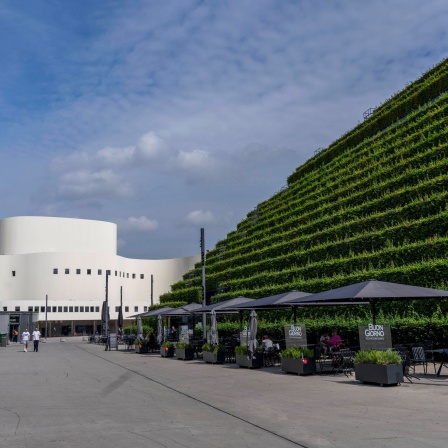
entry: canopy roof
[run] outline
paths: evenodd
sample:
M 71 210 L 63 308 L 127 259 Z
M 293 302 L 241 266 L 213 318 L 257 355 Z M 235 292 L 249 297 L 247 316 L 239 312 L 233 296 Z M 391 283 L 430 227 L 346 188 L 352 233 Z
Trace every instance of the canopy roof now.
M 174 316 L 181 316 L 191 314 L 197 310 L 198 309 L 202 307 L 202 305 L 198 303 L 189 303 L 189 304 L 176 308 L 167 311 L 163 313 L 163 315 Z
M 239 304 L 248 303 L 256 300 L 248 298 L 241 296 L 225 301 L 212 304 L 205 307 L 197 308 L 199 309 L 194 310 L 194 313 L 199 313 L 210 312 L 214 309 L 217 313 L 220 312 L 227 312 L 231 310 L 235 306 Z
M 310 293 L 297 291 L 291 291 L 275 295 L 254 300 L 248 303 L 243 303 L 232 306 L 235 310 L 254 309 L 273 309 L 281 307 L 286 307 L 291 306 L 290 303 L 284 303 L 297 299 L 303 298 L 311 295 Z
M 310 303 L 333 302 L 338 305 L 341 302 L 358 303 L 373 302 L 387 300 L 394 300 L 415 299 L 448 297 L 448 291 L 402 284 L 372 280 L 362 282 L 342 287 L 307 296 L 307 297 L 297 299 L 287 302 L 292 305 L 297 305 Z
M 174 309 L 171 307 L 161 307 L 163 308 L 156 309 L 151 311 L 138 314 L 131 316 L 127 317 L 129 318 L 144 317 L 155 317 L 159 315 L 163 314 L 167 311 L 172 310 Z

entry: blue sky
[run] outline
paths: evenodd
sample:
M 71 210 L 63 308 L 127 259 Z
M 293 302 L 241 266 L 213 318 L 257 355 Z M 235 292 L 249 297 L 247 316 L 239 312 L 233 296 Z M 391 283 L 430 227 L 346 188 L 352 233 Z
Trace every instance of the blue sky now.
M 131 258 L 173 258 L 198 253 L 200 228 L 205 228 L 207 250 L 212 248 L 258 204 L 285 186 L 287 177 L 320 147 L 325 147 L 360 122 L 364 111 L 380 104 L 448 55 L 447 27 L 448 1 L 377 1 L 177 1 L 3 0 L 0 4 L 0 186 L 1 216 L 45 215 L 104 220 L 117 223 L 119 231 L 119 254 Z

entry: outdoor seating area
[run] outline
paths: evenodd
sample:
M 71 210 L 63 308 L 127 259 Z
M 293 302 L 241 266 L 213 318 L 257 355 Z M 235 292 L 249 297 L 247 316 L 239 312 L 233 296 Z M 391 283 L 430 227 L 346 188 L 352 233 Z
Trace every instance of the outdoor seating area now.
M 407 381 L 412 384 L 422 376 L 432 375 L 439 377 L 448 365 L 448 344 L 443 341 L 433 341 L 428 338 L 422 341 L 408 342 L 393 341 L 390 325 L 377 322 L 377 304 L 399 300 L 419 300 L 448 297 L 448 291 L 370 280 L 363 282 L 315 294 L 293 291 L 256 300 L 241 296 L 206 306 L 194 303 L 175 308 L 165 307 L 136 316 L 137 326 L 137 335 L 125 335 L 121 340 L 129 349 L 135 338 L 141 342 L 135 352 L 146 353 L 142 348 L 145 343 L 142 321 L 143 317 L 157 317 L 157 344 L 163 357 L 215 364 L 235 365 L 252 369 L 261 369 L 308 375 L 312 374 L 354 377 L 362 382 L 375 382 L 381 385 L 401 383 Z M 308 306 L 349 305 L 370 304 L 372 322 L 358 327 L 358 337 L 354 341 L 352 333 L 349 340 L 345 334 L 339 334 L 335 328 L 321 328 L 319 337 L 308 340 L 306 325 L 302 322 L 297 323 L 297 310 Z M 284 338 L 272 340 L 267 334 L 261 335 L 258 329 L 258 312 L 290 308 L 293 312 L 294 322 L 283 326 Z M 235 314 L 239 316 L 240 332 L 226 337 L 218 337 L 218 315 Z M 194 334 L 194 323 L 201 320 L 196 317 L 208 318 L 209 324 L 203 330 L 203 339 Z M 377 380 L 366 374 L 376 370 L 381 371 Z M 248 324 L 243 327 L 243 315 L 249 318 Z M 187 348 L 190 356 L 184 355 Z

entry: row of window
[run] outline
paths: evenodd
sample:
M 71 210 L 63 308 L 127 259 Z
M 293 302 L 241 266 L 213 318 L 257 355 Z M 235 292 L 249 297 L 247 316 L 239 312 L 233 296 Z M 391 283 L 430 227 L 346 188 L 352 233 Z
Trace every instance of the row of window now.
M 100 306 L 47 306 L 47 312 L 100 312 Z M 28 306 L 28 312 L 38 312 L 45 313 L 45 306 Z M 14 311 L 18 312 L 22 311 L 20 306 L 16 306 Z M 129 312 L 129 306 L 124 306 L 124 312 L 127 313 Z M 139 307 L 134 305 L 134 312 L 139 312 Z M 114 311 L 118 312 L 120 307 L 116 306 Z M 148 306 L 144 306 L 144 312 L 148 311 Z M 3 311 L 6 312 L 8 311 L 7 307 L 3 307 Z
M 130 278 L 130 274 L 120 271 L 115 271 L 115 276 L 117 277 Z M 58 268 L 54 268 L 53 270 L 53 274 L 57 274 L 59 273 L 59 269 Z M 70 270 L 69 268 L 65 268 L 64 273 L 66 274 L 70 274 Z M 87 269 L 87 275 L 91 275 L 92 273 L 92 269 Z M 76 269 L 76 274 L 79 275 L 81 274 L 81 269 Z M 135 279 L 137 278 L 137 274 L 133 273 L 131 278 Z M 111 271 L 110 270 L 106 270 L 106 275 L 111 275 Z M 102 269 L 98 269 L 98 275 L 102 275 Z M 15 277 L 16 275 L 16 271 L 12 271 L 12 276 Z M 140 274 L 140 279 L 144 279 L 144 274 Z
M 130 274 L 120 271 L 115 271 L 115 276 L 117 277 L 130 278 Z M 86 271 L 87 275 L 92 275 L 92 269 L 87 269 Z M 53 274 L 58 274 L 59 272 L 58 268 L 54 268 L 53 270 Z M 70 270 L 69 268 L 65 268 L 64 273 L 66 274 L 70 274 Z M 97 271 L 98 275 L 102 275 L 103 271 L 102 269 L 98 269 Z M 81 269 L 77 268 L 79 269 L 76 269 L 76 274 L 79 275 L 81 274 Z M 132 275 L 132 279 L 136 279 L 137 278 L 137 274 L 133 273 Z M 106 275 L 111 275 L 111 270 L 106 270 Z M 140 274 L 140 279 L 144 279 L 144 274 Z M 13 271 L 13 276 L 15 276 L 15 271 Z

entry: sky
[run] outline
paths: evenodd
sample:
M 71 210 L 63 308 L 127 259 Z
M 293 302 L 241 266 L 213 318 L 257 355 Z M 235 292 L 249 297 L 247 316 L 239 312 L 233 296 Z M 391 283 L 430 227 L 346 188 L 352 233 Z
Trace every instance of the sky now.
M 135 0 L 4 0 L 0 1 L 0 219 L 15 216 L 52 216 L 102 220 L 117 223 L 119 256 L 148 259 L 178 258 L 199 253 L 200 228 L 205 228 L 206 250 L 213 249 L 251 210 L 285 186 L 287 177 L 314 154 L 316 148 L 324 148 L 363 120 L 363 111 L 377 106 L 448 56 L 448 3 L 444 0 L 373 0 L 368 2 L 320 0 L 145 1 Z

